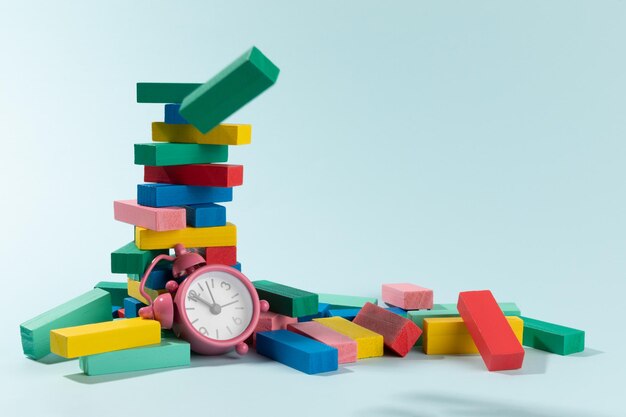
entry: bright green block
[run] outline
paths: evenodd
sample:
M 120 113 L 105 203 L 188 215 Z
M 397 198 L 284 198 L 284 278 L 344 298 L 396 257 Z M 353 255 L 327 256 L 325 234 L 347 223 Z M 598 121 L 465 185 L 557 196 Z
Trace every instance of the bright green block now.
M 98 288 L 107 291 L 111 296 L 111 302 L 112 306 L 123 306 L 123 302 L 124 298 L 128 297 L 127 286 L 127 282 L 115 282 L 103 281 L 96 284 L 94 288 Z
M 143 251 L 136 247 L 135 242 L 131 242 L 121 248 L 111 253 L 111 273 L 138 274 L 142 275 L 147 267 L 155 257 L 161 254 L 168 254 L 170 250 L 164 249 Z
M 292 287 L 265 280 L 254 281 L 253 284 L 257 291 L 259 298 L 269 301 L 270 307 L 270 311 L 280 314 L 292 317 L 301 317 L 318 314 L 318 298 L 317 294 L 312 293 Z
M 112 320 L 112 312 L 111 295 L 103 289 L 96 288 L 84 294 L 54 308 L 20 325 L 21 340 L 24 354 L 33 359 L 40 359 L 50 353 L 50 331 L 56 329 Z
M 523 341 L 522 345 L 561 355 L 567 355 L 583 351 L 585 342 L 585 332 L 581 330 L 571 328 L 538 320 L 525 317 L 521 317 L 524 322 Z
M 179 112 L 185 119 L 203 133 L 206 133 L 212 129 L 275 83 L 280 71 L 258 48 L 253 47 L 208 81 L 188 95 L 182 102 Z
M 228 146 L 223 145 L 183 144 L 173 143 L 150 143 L 146 144 L 134 144 L 134 163 L 138 165 L 161 166 L 226 162 L 228 159 Z
M 165 104 L 176 103 L 181 103 L 186 96 L 203 84 L 196 83 L 153 83 L 141 82 L 137 84 L 137 103 L 161 103 Z
M 319 303 L 325 303 L 330 305 L 329 309 L 356 308 L 361 308 L 368 302 L 377 305 L 379 301 L 375 298 L 363 297 L 346 295 L 328 294 L 319 294 Z
M 116 373 L 148 370 L 181 366 L 188 366 L 190 363 L 190 346 L 188 342 L 174 337 L 164 337 L 160 344 L 147 346 L 104 353 L 82 357 L 79 360 L 80 369 L 86 374 L 92 376 Z

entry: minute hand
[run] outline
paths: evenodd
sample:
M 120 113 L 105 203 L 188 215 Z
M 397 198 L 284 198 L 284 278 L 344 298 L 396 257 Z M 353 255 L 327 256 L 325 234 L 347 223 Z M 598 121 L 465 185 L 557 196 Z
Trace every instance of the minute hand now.
M 229 303 L 222 305 L 219 307 L 223 308 L 238 302 L 240 300 L 237 300 L 233 301 Z

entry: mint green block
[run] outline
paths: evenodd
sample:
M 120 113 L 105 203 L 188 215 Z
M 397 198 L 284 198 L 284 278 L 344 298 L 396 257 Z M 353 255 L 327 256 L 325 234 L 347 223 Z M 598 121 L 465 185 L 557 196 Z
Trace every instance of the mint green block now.
M 222 145 L 187 144 L 171 143 L 147 143 L 147 144 L 134 144 L 134 163 L 138 165 L 159 166 L 163 166 L 193 164 L 200 164 L 224 162 L 228 161 L 228 146 Z
M 139 103 L 155 103 L 172 104 L 181 103 L 185 97 L 202 85 L 197 83 L 162 83 L 140 82 L 136 85 L 137 101 Z
M 253 47 L 208 81 L 185 97 L 179 110 L 179 114 L 204 134 L 208 132 L 275 83 L 279 74 L 279 68 L 272 63 L 259 49 Z
M 319 303 L 329 304 L 329 309 L 357 308 L 361 308 L 368 302 L 377 305 L 378 301 L 376 298 L 354 296 L 348 295 L 326 294 L 319 294 Z
M 170 253 L 168 249 L 148 250 L 146 251 L 140 250 L 133 241 L 111 253 L 111 273 L 138 274 L 142 275 L 147 267 L 157 255 Z
M 37 360 L 42 358 L 50 353 L 50 330 L 108 321 L 112 320 L 112 313 L 111 295 L 105 290 L 97 288 L 68 301 L 25 322 L 20 325 L 21 340 L 24 354 L 33 359 Z
M 559 325 L 538 320 L 525 317 L 520 317 L 524 320 L 523 345 L 549 352 L 561 355 L 567 355 L 584 351 L 585 339 L 585 332 L 580 330 Z
M 190 365 L 190 346 L 188 342 L 174 337 L 167 337 L 164 335 L 160 344 L 109 352 L 89 356 L 79 357 L 79 363 L 80 369 L 86 374 L 90 376 L 102 375 L 125 372 L 139 371 L 184 366 Z
M 123 302 L 124 298 L 128 297 L 127 286 L 127 282 L 115 282 L 103 281 L 96 284 L 94 288 L 98 288 L 107 291 L 111 296 L 111 302 L 112 306 L 123 306 Z

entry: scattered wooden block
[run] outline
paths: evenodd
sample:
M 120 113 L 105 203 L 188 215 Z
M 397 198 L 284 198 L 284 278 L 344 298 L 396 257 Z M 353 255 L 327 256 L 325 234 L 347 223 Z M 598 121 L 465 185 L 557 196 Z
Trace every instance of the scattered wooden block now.
M 479 352 L 462 318 L 460 317 L 449 317 L 447 318 L 428 318 L 424 319 L 423 348 L 424 353 L 430 355 L 465 354 L 478 354 Z M 524 325 L 523 321 L 519 317 L 511 316 L 506 318 L 518 341 L 522 341 Z
M 401 308 L 397 307 L 389 307 L 384 309 L 405 318 L 409 318 L 408 317 L 407 311 Z
M 96 288 L 47 311 L 21 324 L 20 328 L 22 347 L 25 355 L 36 360 L 40 359 L 50 353 L 50 330 L 61 327 L 72 326 L 107 321 L 111 321 L 111 295 L 103 289 Z
M 341 317 L 351 321 L 358 315 L 361 310 L 360 308 L 346 308 L 342 309 L 328 309 L 325 317 Z M 407 318 L 407 312 L 399 308 L 393 307 L 388 308 L 384 309 L 402 317 Z
M 133 318 L 64 328 L 52 330 L 50 334 L 50 351 L 58 355 L 67 358 L 73 358 L 155 344 L 161 343 L 161 328 L 158 321 L 139 318 Z
M 150 182 L 196 186 L 219 187 L 231 187 L 243 185 L 243 165 L 223 164 L 195 164 L 193 165 L 186 165 L 164 166 L 159 167 L 153 166 L 144 166 L 144 181 Z
M 378 302 L 376 298 L 354 296 L 348 295 L 326 294 L 318 294 L 320 302 L 325 303 L 330 305 L 330 309 L 351 308 L 360 308 L 368 302 L 375 304 Z
M 383 336 L 359 325 L 339 317 L 330 317 L 324 318 L 312 319 L 317 322 L 356 341 L 357 343 L 357 359 L 361 359 L 373 357 L 378 357 L 383 355 L 384 340 Z
M 224 226 L 226 223 L 226 207 L 212 203 L 207 203 L 205 204 L 183 206 L 186 211 L 186 222 L 188 226 L 195 227 L 207 227 Z
M 181 103 L 183 99 L 202 84 L 192 83 L 163 83 L 139 82 L 137 85 L 137 103 Z
M 118 318 L 125 318 L 125 312 L 124 308 L 122 308 L 118 310 Z
M 299 323 L 289 324 L 287 330 L 303 335 L 335 348 L 338 350 L 338 364 L 354 362 L 357 360 L 357 345 L 356 341 L 321 324 L 313 321 Z
M 567 355 L 584 351 L 585 345 L 585 331 L 579 330 L 526 317 L 522 317 L 524 322 L 523 345 L 549 352 L 561 355 Z
M 135 227 L 135 243 L 140 249 L 145 250 L 173 248 L 178 243 L 191 247 L 235 246 L 237 241 L 236 236 L 236 227 L 233 223 L 228 223 L 224 226 L 217 227 L 195 228 L 189 227 L 182 230 L 159 232 L 139 227 Z
M 487 367 L 491 371 L 519 369 L 522 365 L 525 351 L 518 340 L 492 294 L 488 289 L 483 291 L 468 291 L 459 293 L 458 310 Z
M 124 299 L 123 303 L 124 317 L 127 318 L 134 318 L 139 317 L 139 311 L 141 308 L 146 306 L 146 304 L 130 296 Z
M 205 248 L 205 259 L 207 264 L 233 265 L 237 263 L 237 246 L 223 246 L 221 247 L 209 247 Z
M 421 329 L 411 321 L 385 309 L 371 303 L 366 303 L 354 319 L 353 323 L 361 326 L 383 336 L 385 346 L 392 351 L 400 356 L 404 357 L 416 343 L 422 333 Z
M 291 317 L 300 317 L 314 314 L 318 312 L 318 296 L 313 293 L 273 282 L 265 280 L 253 281 L 253 284 L 257 291 L 259 298 L 269 301 L 271 311 Z
M 329 304 L 321 303 L 318 302 L 318 311 L 316 314 L 299 317 L 298 318 L 298 322 L 307 322 L 311 321 L 315 318 L 319 318 L 326 317 L 328 316 Z
M 119 221 L 157 231 L 164 231 L 184 229 L 187 225 L 186 220 L 186 212 L 184 208 L 176 207 L 170 207 L 158 208 L 139 205 L 136 200 L 119 200 L 114 202 L 114 218 Z
M 278 77 L 279 69 L 257 48 L 253 47 L 204 84 L 185 97 L 179 110 L 181 115 L 203 133 L 208 132 L 228 117 L 273 85 Z
M 255 343 L 256 337 L 256 333 L 260 332 L 280 330 L 285 330 L 289 324 L 297 323 L 297 318 L 287 316 L 270 311 L 265 312 L 261 312 L 259 318 L 257 325 L 253 333 L 253 344 Z
M 164 109 L 164 122 L 167 124 L 188 124 L 187 120 L 179 114 L 180 104 L 165 104 Z
M 147 278 L 145 284 L 146 287 L 156 290 L 160 290 L 165 288 L 167 282 L 174 279 L 171 268 L 171 264 L 166 264 L 162 266 L 158 264 L 151 272 Z M 140 281 L 143 275 L 135 274 L 129 274 L 127 277 L 135 281 Z M 125 282 L 124 285 L 127 289 L 127 285 Z M 128 290 L 125 291 L 128 293 Z
M 126 296 L 127 292 L 127 282 L 119 282 L 101 281 L 96 284 L 94 288 L 98 288 L 102 290 L 106 291 L 110 294 L 111 298 L 111 302 L 112 306 L 120 306 L 123 304 L 123 300 Z
M 112 306 L 112 319 L 118 318 L 119 317 L 118 312 L 121 308 L 121 306 Z
M 233 265 L 230 266 L 235 269 L 236 269 L 241 272 L 242 270 L 242 266 L 240 262 L 238 262 Z
M 133 241 L 111 253 L 111 273 L 138 274 L 142 275 L 145 270 L 155 257 L 161 254 L 168 254 L 168 249 L 148 250 L 143 250 L 137 247 Z M 166 233 L 164 232 L 153 232 L 156 233 Z
M 170 124 L 159 122 L 152 122 L 152 140 L 156 142 L 185 143 L 221 145 L 245 145 L 251 143 L 252 126 L 248 124 L 220 124 L 207 133 L 204 134 L 198 130 L 191 124 Z
M 146 305 L 149 304 L 148 300 L 140 293 L 139 289 L 140 285 L 140 281 L 133 280 L 132 278 L 128 278 L 127 282 L 128 288 L 128 295 Z M 161 294 L 162 294 L 168 291 L 164 289 L 154 289 L 146 287 L 144 289 L 147 294 L 154 300 Z
M 382 284 L 382 298 L 384 302 L 390 305 L 402 308 L 406 310 L 428 309 L 432 309 L 433 305 L 433 290 L 409 283 L 399 283 L 395 284 Z
M 300 371 L 309 374 L 315 374 L 325 372 L 333 371 L 338 369 L 338 350 L 310 338 L 285 330 L 276 330 L 278 331 L 261 332 L 257 334 L 256 345 L 256 349 L 257 353 Z
M 137 189 L 137 201 L 139 205 L 154 207 L 181 206 L 193 204 L 200 204 L 232 201 L 233 197 L 232 188 L 210 187 L 193 186 L 162 184 L 138 184 Z
M 184 366 L 190 365 L 190 347 L 189 343 L 181 339 L 174 337 L 163 337 L 160 344 L 115 351 L 80 357 L 79 361 L 80 369 L 87 375 L 93 376 L 111 374 L 115 373 L 139 371 Z
M 136 165 L 159 166 L 166 166 L 190 164 L 204 164 L 220 162 L 226 162 L 228 159 L 228 147 L 223 145 L 210 145 L 167 143 L 144 143 L 144 144 L 134 144 L 134 162 Z

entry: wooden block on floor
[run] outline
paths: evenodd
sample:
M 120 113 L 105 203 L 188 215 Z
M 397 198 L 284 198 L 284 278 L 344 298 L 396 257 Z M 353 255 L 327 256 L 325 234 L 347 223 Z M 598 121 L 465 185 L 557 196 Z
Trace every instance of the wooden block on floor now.
M 335 348 L 338 350 L 338 364 L 355 362 L 357 359 L 357 345 L 356 341 L 321 324 L 313 321 L 299 323 L 289 324 L 287 330 L 303 335 Z
M 101 281 L 96 284 L 93 288 L 98 288 L 108 292 L 111 297 L 111 302 L 112 306 L 119 306 L 123 305 L 123 300 L 127 294 L 127 282 L 121 282 Z
M 271 311 L 291 317 L 301 317 L 316 314 L 318 311 L 318 298 L 317 294 L 295 288 L 270 281 L 265 280 L 253 281 L 258 294 L 259 298 L 269 301 Z
M 424 319 L 423 348 L 424 353 L 430 355 L 465 354 L 478 354 L 479 352 L 462 318 L 460 317 L 449 317 L 447 318 L 428 318 Z M 524 323 L 519 317 L 513 316 L 506 317 L 506 318 L 520 344 L 523 336 Z
M 207 133 L 203 134 L 192 125 L 188 124 L 170 124 L 159 122 L 152 122 L 152 140 L 156 142 L 184 143 L 222 145 L 245 145 L 251 143 L 252 126 L 248 124 L 220 124 Z
M 388 304 L 407 310 L 428 309 L 432 309 L 433 305 L 433 290 L 409 283 L 398 283 L 394 284 L 382 284 L 382 301 Z
M 258 323 L 253 333 L 253 345 L 256 339 L 256 333 L 266 331 L 285 330 L 289 324 L 297 323 L 297 318 L 295 318 L 279 314 L 271 311 L 261 312 Z
M 256 349 L 257 353 L 300 371 L 309 374 L 315 374 L 325 372 L 333 371 L 338 369 L 338 351 L 337 349 L 307 337 L 285 330 L 276 330 L 278 331 L 261 332 L 257 334 L 256 345 Z
M 233 246 L 237 244 L 236 233 L 236 226 L 228 222 L 225 226 L 200 228 L 193 228 L 189 227 L 181 230 L 161 232 L 154 231 L 140 227 L 135 227 L 135 244 L 142 250 L 162 249 L 171 248 L 180 243 L 187 247 L 203 247 L 226 246 Z
M 523 345 L 537 349 L 561 355 L 567 355 L 584 351 L 585 345 L 585 333 L 584 331 L 526 317 L 522 317 L 524 322 Z
M 80 368 L 86 375 L 93 376 L 125 372 L 141 371 L 174 367 L 186 366 L 190 365 L 190 347 L 189 343 L 181 339 L 174 337 L 163 337 L 160 344 L 121 350 L 80 357 L 79 362 Z
M 327 304 L 318 302 L 318 311 L 316 314 L 299 317 L 298 318 L 298 322 L 307 322 L 311 321 L 315 318 L 320 318 L 329 316 L 328 315 L 329 307 L 331 307 Z
M 21 341 L 24 354 L 32 359 L 39 360 L 50 353 L 50 331 L 56 328 L 108 321 L 112 319 L 111 315 L 112 307 L 110 294 L 103 289 L 95 288 L 83 294 L 45 312 L 27 321 L 23 322 L 20 326 Z
M 421 335 L 422 331 L 416 324 L 411 321 L 385 309 L 371 303 L 366 303 L 354 319 L 353 323 L 359 325 L 383 336 L 384 340 L 384 345 L 390 350 L 403 358 L 409 352 Z
M 58 329 L 52 330 L 50 334 L 50 350 L 54 353 L 65 358 L 73 358 L 155 344 L 161 343 L 161 328 L 158 321 L 139 318 L 132 318 Z
M 212 203 L 207 203 L 205 204 L 183 206 L 186 212 L 186 222 L 188 226 L 195 227 L 207 227 L 224 226 L 226 223 L 226 207 Z
M 233 197 L 232 188 L 194 186 L 163 184 L 138 184 L 137 189 L 137 201 L 139 205 L 154 207 L 183 206 L 194 204 L 201 204 L 232 201 Z
M 157 231 L 166 231 L 183 229 L 187 226 L 186 219 L 186 209 L 179 207 L 170 207 L 158 208 L 139 205 L 136 200 L 119 200 L 114 202 L 114 218 L 119 221 Z
M 164 109 L 164 122 L 167 124 L 188 124 L 190 123 L 179 114 L 180 104 L 165 104 Z
M 384 340 L 383 336 L 379 334 L 340 317 L 330 317 L 324 318 L 312 319 L 317 322 L 356 341 L 357 343 L 357 359 L 361 359 L 382 356 L 384 352 Z
M 124 317 L 127 318 L 134 318 L 139 317 L 139 311 L 141 308 L 146 306 L 146 304 L 134 298 L 129 296 L 124 299 L 123 303 Z
M 280 70 L 257 48 L 253 47 L 201 86 L 185 97 L 179 110 L 180 114 L 200 131 L 206 133 L 212 129 L 275 83 Z
M 128 278 L 127 282 L 128 290 L 128 295 L 146 305 L 150 303 L 140 293 L 139 289 L 140 285 L 140 281 L 133 280 L 132 278 Z M 154 289 L 145 287 L 145 292 L 154 300 L 161 294 L 162 294 L 168 291 L 164 289 Z
M 137 103 L 160 103 L 164 104 L 169 103 L 181 103 L 185 97 L 202 85 L 197 83 L 167 83 L 145 82 L 138 82 L 136 86 L 137 99 Z
M 525 351 L 518 340 L 492 294 L 488 289 L 483 291 L 468 291 L 460 293 L 457 307 L 460 314 L 487 367 L 491 371 L 520 369 L 522 365 Z
M 190 165 L 160 166 L 161 167 L 152 166 L 144 166 L 144 181 L 149 182 L 184 185 L 228 188 L 243 185 L 243 165 L 223 164 L 194 164 Z
M 358 315 L 361 310 L 360 308 L 346 308 L 342 309 L 328 309 L 325 317 L 341 317 L 351 321 Z M 402 317 L 407 318 L 407 312 L 402 309 L 395 307 L 389 307 L 384 309 Z
M 155 257 L 161 254 L 167 254 L 169 249 L 143 250 L 138 248 L 134 242 L 131 242 L 111 253 L 111 273 L 138 274 L 142 274 Z M 167 233 L 165 232 L 153 232 L 156 233 Z
M 205 248 L 205 259 L 207 264 L 233 265 L 237 263 L 237 246 L 223 246 L 221 247 L 209 247 Z
M 144 143 L 144 144 L 134 144 L 134 162 L 136 165 L 159 166 L 165 166 L 191 164 L 204 164 L 220 162 L 226 162 L 228 159 L 228 147 L 223 145 L 209 145 L 189 144 L 167 143 Z
M 368 302 L 375 304 L 377 304 L 377 298 L 354 296 L 349 295 L 327 294 L 319 294 L 319 302 L 325 303 L 330 305 L 330 309 L 349 308 L 360 308 Z

